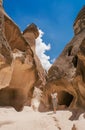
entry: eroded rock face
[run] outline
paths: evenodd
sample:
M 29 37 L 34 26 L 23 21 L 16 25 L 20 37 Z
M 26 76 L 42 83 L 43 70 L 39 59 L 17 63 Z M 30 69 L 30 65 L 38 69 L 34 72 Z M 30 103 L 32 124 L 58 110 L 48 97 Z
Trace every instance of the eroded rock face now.
M 34 48 L 33 49 L 32 45 L 35 44 L 35 38 L 37 38 L 39 34 L 38 30 L 36 25 L 32 24 L 24 31 L 24 35 L 21 33 L 18 27 L 5 12 L 2 7 L 2 4 L 0 7 L 0 21 L 1 19 L 0 25 L 1 29 L 0 30 L 1 31 L 0 34 L 0 106 L 13 106 L 17 111 L 21 111 L 23 108 L 23 106 L 28 104 L 29 105 L 31 100 L 34 86 L 39 82 L 40 78 L 38 73 L 40 73 L 39 68 L 40 62 L 39 60 L 37 63 L 38 56 L 37 58 Z M 43 69 L 41 65 L 41 70 L 43 70 L 41 73 L 41 75 L 44 70 Z M 2 38 L 6 41 L 5 42 L 1 40 Z M 28 38 L 28 40 L 24 37 L 27 36 Z M 40 86 L 41 85 L 41 81 L 38 85 Z M 39 66 L 38 63 L 38 62 L 39 62 Z M 10 48 L 7 48 L 8 47 Z
M 35 24 L 32 23 L 32 24 L 25 29 L 23 33 L 23 35 L 27 42 L 29 43 L 34 55 L 34 58 L 37 70 L 38 71 L 38 75 L 39 79 L 36 81 L 35 86 L 39 88 L 43 88 L 43 87 L 46 83 L 46 73 L 42 66 L 40 61 L 37 55 L 36 54 L 36 50 L 35 52 L 36 44 L 38 43 L 35 43 L 35 39 L 39 36 L 39 32 Z
M 48 77 L 46 77 L 46 74 L 35 51 L 35 40 L 39 35 L 38 29 L 37 28 L 35 24 L 32 24 L 25 29 L 23 33 L 21 33 L 18 27 L 9 17 L 4 11 L 1 3 L 0 8 L 0 106 L 13 106 L 17 111 L 21 111 L 23 109 L 24 105 L 30 105 L 31 99 L 32 98 L 33 90 L 35 86 L 41 89 L 43 88 L 43 92 L 39 108 L 40 111 L 47 111 L 52 109 L 51 93 L 52 93 L 55 89 L 58 94 L 58 105 L 59 103 L 58 109 L 64 109 L 69 108 L 76 109 L 80 109 L 84 110 L 85 108 L 85 62 L 85 28 L 84 24 L 85 20 L 84 21 L 85 11 L 85 7 L 81 10 L 79 14 L 74 23 L 74 32 L 75 34 L 71 41 L 67 45 L 61 54 L 56 60 L 48 72 Z M 47 78 L 47 83 L 46 81 Z
M 75 35 L 76 35 L 82 31 L 84 28 L 85 30 L 85 6 L 84 6 L 79 13 L 74 23 L 73 28 L 74 26 L 74 31 Z
M 3 0 L 0 0 L 0 6 L 4 5 L 3 4 Z
M 56 91 L 58 94 L 58 98 L 59 110 L 64 104 L 65 108 L 80 109 L 85 109 L 85 73 L 84 74 L 85 68 L 85 33 L 84 20 L 85 10 L 85 6 L 80 12 L 75 22 L 74 26 L 74 29 L 75 35 L 71 41 L 67 44 L 65 48 L 61 54 L 56 60 L 50 69 L 49 68 L 48 74 L 48 78 L 46 86 L 44 92 L 45 103 L 48 104 L 49 109 L 53 108 L 52 107 L 51 97 L 50 95 L 53 90 L 57 90 Z M 78 21 L 80 21 L 79 24 L 78 23 Z M 79 25 L 77 26 L 77 23 Z M 80 26 L 81 25 L 83 26 Z

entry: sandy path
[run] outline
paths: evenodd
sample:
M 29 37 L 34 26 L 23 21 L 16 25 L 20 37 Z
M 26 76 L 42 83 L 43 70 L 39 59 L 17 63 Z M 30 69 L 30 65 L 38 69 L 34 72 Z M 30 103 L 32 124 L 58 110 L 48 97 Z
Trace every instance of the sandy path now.
M 34 112 L 31 108 L 25 107 L 23 111 L 21 112 L 17 112 L 12 108 L 9 109 L 5 108 L 0 108 L 0 130 L 58 130 L 56 126 L 56 124 L 54 120 L 46 114 L 44 113 Z
M 55 113 L 54 115 L 53 112 L 49 112 L 45 113 L 35 112 L 29 107 L 25 107 L 23 111 L 21 112 L 17 112 L 12 108 L 0 108 L 0 130 L 72 130 L 72 127 L 74 123 L 76 126 L 77 130 L 85 130 L 85 119 L 84 119 L 82 114 L 79 119 L 80 120 L 74 121 L 72 121 L 68 120 L 72 113 L 68 111 L 57 111 L 56 115 Z

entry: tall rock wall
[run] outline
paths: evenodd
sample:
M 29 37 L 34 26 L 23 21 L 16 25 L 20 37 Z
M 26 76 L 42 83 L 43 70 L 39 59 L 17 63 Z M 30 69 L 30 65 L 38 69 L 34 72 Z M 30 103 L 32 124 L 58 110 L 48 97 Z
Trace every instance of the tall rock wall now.
M 51 92 L 55 90 L 58 94 L 58 98 L 59 110 L 63 105 L 65 108 L 80 109 L 85 109 L 85 73 L 85 53 L 85 8 L 84 6 L 78 15 L 74 23 L 74 34 L 75 34 L 71 41 L 67 44 L 63 51 L 60 55 L 55 61 L 51 68 L 49 69 L 48 74 L 48 78 L 45 90 L 44 91 L 46 97 L 45 98 L 45 103 L 47 103 L 49 108 L 53 107 L 52 106 L 51 95 L 50 97 Z
M 40 87 L 44 86 L 43 85 L 43 78 L 45 81 L 45 74 L 41 64 L 35 52 L 35 40 L 39 35 L 39 33 L 36 25 L 33 24 L 28 27 L 22 34 L 19 28 L 18 27 L 6 13 L 3 8 L 1 2 L 0 7 L 0 106 L 10 106 L 14 107 L 17 111 L 21 111 L 22 110 L 24 105 L 30 105 L 30 103 L 32 96 L 33 90 L 35 86 Z M 42 74 L 42 79 L 41 77 Z M 45 84 L 46 80 L 44 83 Z

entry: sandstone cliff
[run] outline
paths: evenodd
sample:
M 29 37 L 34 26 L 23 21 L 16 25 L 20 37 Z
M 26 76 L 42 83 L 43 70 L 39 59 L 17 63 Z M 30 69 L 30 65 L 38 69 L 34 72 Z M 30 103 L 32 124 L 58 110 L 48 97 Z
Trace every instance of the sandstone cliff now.
M 67 44 L 65 48 L 58 58 L 56 60 L 50 69 L 49 68 L 48 74 L 48 78 L 46 87 L 45 92 L 44 92 L 46 96 L 45 103 L 49 104 L 49 108 L 53 107 L 52 106 L 51 98 L 50 95 L 53 90 L 55 90 L 58 94 L 58 99 L 59 109 L 63 107 L 63 108 L 82 109 L 84 110 L 85 108 L 85 71 L 85 50 L 85 6 L 84 6 L 78 15 L 74 23 L 74 36 L 71 41 Z
M 40 61 L 37 55 L 36 56 L 36 51 L 35 50 L 36 46 L 35 39 L 39 36 L 39 32 L 35 24 L 32 23 L 32 24 L 25 29 L 23 33 L 23 35 L 26 40 L 29 44 L 33 52 L 34 56 L 35 63 L 38 71 L 38 75 L 39 79 L 36 81 L 35 86 L 40 87 L 38 88 L 42 88 L 46 83 L 46 73 L 42 66 Z
M 7 15 L 2 6 L 2 3 L 0 3 L 0 106 L 12 106 L 18 111 L 22 110 L 23 106 L 28 104 L 29 105 L 30 105 L 30 101 L 32 97 L 32 94 L 34 86 L 40 87 L 43 86 L 43 82 L 45 85 L 45 73 L 39 60 L 35 52 L 35 40 L 39 35 L 39 33 L 36 25 L 33 24 L 28 27 L 23 33 L 23 35 L 17 25 L 13 22 L 11 18 Z M 44 79 L 44 83 L 43 81 Z
M 39 108 L 40 111 L 46 111 L 52 109 L 51 92 L 55 90 L 58 94 L 58 105 L 59 103 L 58 109 L 64 109 L 64 108 L 84 110 L 85 108 L 85 62 L 84 64 L 85 56 L 85 7 L 82 8 L 75 21 L 73 26 L 74 28 L 74 36 L 71 41 L 67 44 L 65 48 L 61 54 L 56 60 L 48 72 L 48 78 L 46 75 L 45 71 L 42 66 L 38 57 L 36 54 L 35 49 L 36 45 L 35 44 L 35 40 L 39 35 L 38 29 L 36 25 L 32 23 L 32 24 L 27 27 L 22 34 L 18 27 L 12 20 L 5 12 L 2 6 L 2 3 L 0 3 L 0 106 L 12 106 L 18 111 L 22 110 L 24 105 L 30 105 L 30 102 L 32 97 L 33 91 L 35 86 L 43 90 L 43 94 L 41 100 Z

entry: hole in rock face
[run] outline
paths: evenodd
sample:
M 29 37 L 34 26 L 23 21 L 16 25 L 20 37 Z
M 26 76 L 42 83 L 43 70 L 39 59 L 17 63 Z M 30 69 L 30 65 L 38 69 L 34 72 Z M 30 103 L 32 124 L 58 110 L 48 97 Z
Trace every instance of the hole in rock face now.
M 71 45 L 68 49 L 68 56 L 72 55 L 71 54 L 71 52 L 73 47 Z
M 77 67 L 78 60 L 78 56 L 77 55 L 73 58 L 72 62 L 75 68 Z
M 72 95 L 69 93 L 65 91 L 62 91 L 58 93 L 58 104 L 61 105 L 67 105 L 65 106 L 69 107 L 73 99 L 73 95 Z

